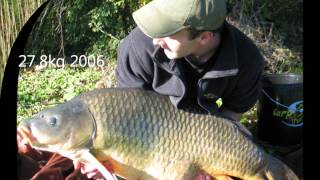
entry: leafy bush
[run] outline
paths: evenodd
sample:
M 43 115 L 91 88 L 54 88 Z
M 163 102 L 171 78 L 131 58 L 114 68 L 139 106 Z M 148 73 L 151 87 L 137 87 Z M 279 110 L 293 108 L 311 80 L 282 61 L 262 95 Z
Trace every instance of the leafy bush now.
M 151 0 L 144 0 L 136 1 L 132 0 L 128 1 L 122 0 L 75 0 L 71 1 L 51 0 L 35 26 L 28 41 L 28 49 L 26 49 L 27 54 L 34 54 L 38 57 L 43 54 L 51 54 L 57 57 L 64 57 L 70 60 L 70 56 L 74 54 L 79 55 L 83 54 L 88 55 L 92 54 L 97 55 L 103 55 L 108 59 L 115 59 L 117 46 L 121 39 L 125 37 L 134 25 L 131 15 L 132 12 L 141 6 Z
M 103 55 L 105 59 L 114 61 L 116 57 L 116 50 L 121 39 L 125 37 L 128 33 L 135 25 L 131 15 L 134 11 L 151 0 L 76 0 L 70 1 L 62 0 L 52 0 L 37 23 L 30 38 L 27 53 L 39 55 L 44 54 L 51 54 L 57 57 L 64 57 L 69 60 L 71 55 L 75 54 L 79 55 L 83 54 L 88 55 Z M 259 1 L 255 0 L 227 0 L 229 12 L 228 17 L 228 21 L 239 28 L 255 41 L 267 61 L 266 71 L 274 73 L 289 72 L 297 72 L 302 73 L 302 1 L 286 0 L 263 0 Z

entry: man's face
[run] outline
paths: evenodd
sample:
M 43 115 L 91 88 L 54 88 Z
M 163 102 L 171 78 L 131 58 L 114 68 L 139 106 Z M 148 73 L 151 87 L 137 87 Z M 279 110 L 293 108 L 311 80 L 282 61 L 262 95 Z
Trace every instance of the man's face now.
M 171 36 L 166 37 L 162 38 L 154 38 L 153 40 L 153 44 L 161 46 L 163 48 L 166 55 L 169 59 L 175 59 L 187 56 L 195 53 L 199 47 L 199 42 L 198 38 L 192 39 L 190 39 L 190 35 L 188 31 L 186 30 L 182 30 L 178 32 Z

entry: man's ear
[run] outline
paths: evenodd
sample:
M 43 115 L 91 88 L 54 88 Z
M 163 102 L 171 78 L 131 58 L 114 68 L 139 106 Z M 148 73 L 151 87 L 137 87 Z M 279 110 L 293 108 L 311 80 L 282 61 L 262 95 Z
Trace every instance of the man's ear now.
M 202 32 L 199 37 L 200 39 L 200 43 L 203 45 L 210 43 L 214 38 L 214 33 L 209 31 L 204 31 L 206 32 Z

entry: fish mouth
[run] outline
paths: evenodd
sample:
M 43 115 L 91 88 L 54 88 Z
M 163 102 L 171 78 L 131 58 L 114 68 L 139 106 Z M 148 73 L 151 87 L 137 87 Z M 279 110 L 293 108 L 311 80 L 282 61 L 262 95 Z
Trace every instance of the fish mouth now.
M 25 126 L 19 126 L 17 130 L 17 133 L 21 136 L 22 136 L 24 144 L 25 143 L 31 145 L 34 143 L 32 142 L 36 142 L 38 141 L 37 138 L 35 138 L 32 134 L 31 129 Z

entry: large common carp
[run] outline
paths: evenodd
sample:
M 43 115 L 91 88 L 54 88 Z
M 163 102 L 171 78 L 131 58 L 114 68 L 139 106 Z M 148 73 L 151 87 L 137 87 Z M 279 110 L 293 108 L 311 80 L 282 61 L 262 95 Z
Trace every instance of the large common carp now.
M 102 161 L 109 161 L 116 174 L 130 180 L 143 179 L 147 180 L 152 179 L 193 179 L 195 173 L 202 171 L 214 176 L 225 175 L 250 180 L 264 180 L 268 179 L 287 180 L 297 180 L 297 176 L 282 162 L 264 152 L 238 124 L 226 119 L 204 114 L 178 109 L 173 106 L 167 96 L 159 95 L 154 92 L 135 89 L 97 89 L 78 96 L 67 102 L 40 112 L 32 118 L 23 122 L 19 125 L 18 130 L 25 137 L 29 139 L 31 144 L 35 148 L 57 152 L 67 157 L 96 165 L 106 178 L 112 178 L 101 164 Z

